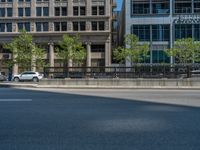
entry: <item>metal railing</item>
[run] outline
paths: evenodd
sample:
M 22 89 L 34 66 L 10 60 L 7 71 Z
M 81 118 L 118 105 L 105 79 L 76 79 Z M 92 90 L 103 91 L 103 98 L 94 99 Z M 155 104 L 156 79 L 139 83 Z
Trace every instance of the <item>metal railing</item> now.
M 191 64 L 183 65 L 164 65 L 156 64 L 148 65 L 138 64 L 140 65 L 135 65 L 132 67 L 70 67 L 66 68 L 62 67 L 45 67 L 44 70 L 44 74 L 45 78 L 183 78 L 200 77 L 200 64 L 195 64 L 189 65 Z

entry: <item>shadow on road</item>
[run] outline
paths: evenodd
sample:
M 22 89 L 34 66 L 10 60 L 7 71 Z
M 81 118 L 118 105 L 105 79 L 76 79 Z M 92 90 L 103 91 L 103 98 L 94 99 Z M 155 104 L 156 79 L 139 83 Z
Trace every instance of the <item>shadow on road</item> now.
M 15 102 L 11 101 L 7 101 L 0 102 L 0 149 L 3 150 L 84 150 L 195 150 L 200 149 L 200 109 L 198 108 L 159 104 L 145 102 L 124 100 L 112 98 L 77 95 L 71 94 L 48 92 L 27 90 L 7 88 L 0 88 L 0 99 L 32 99 L 32 101 L 19 101 Z

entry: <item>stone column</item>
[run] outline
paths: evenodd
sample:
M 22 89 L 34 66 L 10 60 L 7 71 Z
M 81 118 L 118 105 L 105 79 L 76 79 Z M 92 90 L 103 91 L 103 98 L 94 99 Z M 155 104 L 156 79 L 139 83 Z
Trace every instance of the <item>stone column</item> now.
M 69 0 L 68 3 L 68 10 L 67 8 L 68 12 L 68 16 L 73 16 L 73 4 L 72 0 Z
M 33 53 L 32 52 L 31 65 L 31 71 L 34 71 L 35 73 L 36 69 L 36 58 L 34 53 L 35 49 L 34 51 L 35 46 L 34 44 L 32 51 Z
M 50 42 L 49 44 L 48 42 L 49 48 L 49 57 L 48 57 L 49 59 L 49 63 L 50 67 L 54 67 L 54 56 L 55 58 L 54 49 L 54 43 Z M 52 68 L 48 70 L 50 71 L 45 73 L 47 73 L 47 77 L 49 77 L 53 78 L 54 74 L 53 75 L 54 69 L 55 68 Z M 49 73 L 50 72 L 52 73 Z
M 112 13 L 111 7 L 112 9 L 112 5 L 110 0 L 106 0 L 104 4 L 105 8 L 104 7 L 105 11 L 104 9 L 105 13 L 106 16 L 111 16 L 112 15 L 111 11 Z
M 54 51 L 54 43 L 49 43 L 49 61 L 50 67 L 54 67 L 54 54 L 55 56 Z
M 13 2 L 13 17 L 17 17 L 18 15 L 18 2 L 19 1 L 15 0 Z
M 73 66 L 73 62 L 72 59 L 69 59 L 68 62 L 68 67 L 72 67 Z
M 54 0 L 50 0 L 49 3 L 49 16 L 52 17 L 54 16 Z
M 86 65 L 87 67 L 91 67 L 91 43 L 89 42 L 85 44 L 87 44 L 87 60 Z
M 92 1 L 91 0 L 87 0 L 86 5 L 86 14 L 87 16 L 91 16 L 91 11 L 92 7 L 91 9 L 92 6 L 91 5 Z
M 31 0 L 31 17 L 35 17 L 36 15 L 36 0 Z
M 14 64 L 12 69 L 12 73 L 13 75 L 17 75 L 18 73 L 18 64 Z M 12 56 L 15 63 L 15 60 L 17 56 L 18 55 L 14 54 Z
M 105 66 L 107 67 L 111 65 L 111 43 L 110 39 L 108 39 L 105 44 Z

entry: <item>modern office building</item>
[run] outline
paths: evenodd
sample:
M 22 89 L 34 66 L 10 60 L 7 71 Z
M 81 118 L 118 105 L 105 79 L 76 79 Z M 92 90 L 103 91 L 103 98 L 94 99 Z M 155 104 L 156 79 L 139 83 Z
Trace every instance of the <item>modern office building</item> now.
M 12 41 L 14 37 L 18 36 L 20 30 L 24 29 L 28 32 L 33 35 L 34 42 L 42 47 L 46 49 L 46 54 L 45 59 L 50 65 L 52 67 L 61 65 L 56 57 L 55 52 L 55 48 L 58 43 L 58 41 L 62 39 L 63 34 L 75 35 L 79 33 L 81 40 L 85 46 L 87 51 L 87 59 L 85 65 L 88 66 L 111 66 L 111 54 L 112 28 L 112 16 L 113 7 L 116 7 L 116 3 L 112 0 L 0 0 L 0 70 L 4 60 L 12 58 L 12 54 L 10 54 L 7 50 L 3 49 L 3 44 Z M 18 68 L 15 65 L 14 69 L 14 73 L 17 73 Z
M 122 23 L 120 32 L 121 38 L 120 42 L 123 43 L 123 35 L 128 34 L 135 34 L 138 36 L 141 43 L 145 42 L 149 43 L 150 47 L 150 58 L 144 62 L 151 63 L 173 63 L 173 58 L 170 58 L 166 55 L 165 50 L 173 46 L 174 42 L 178 39 L 191 37 L 196 40 L 200 40 L 200 0 L 124 0 L 121 16 L 122 17 L 121 22 Z M 131 65 L 128 61 L 126 65 Z

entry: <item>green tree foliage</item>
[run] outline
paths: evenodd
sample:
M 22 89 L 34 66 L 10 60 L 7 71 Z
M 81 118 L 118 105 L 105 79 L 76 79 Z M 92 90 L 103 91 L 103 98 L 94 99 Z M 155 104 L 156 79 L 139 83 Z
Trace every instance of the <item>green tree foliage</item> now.
M 173 48 L 167 50 L 167 54 L 170 56 L 172 56 L 176 58 L 176 62 L 179 63 L 186 63 L 199 62 L 200 60 L 200 43 L 199 41 L 195 41 L 191 38 L 187 38 L 183 39 L 180 39 L 174 42 L 176 43 L 174 44 Z
M 7 62 L 8 66 L 12 66 L 15 64 L 19 65 L 22 70 L 30 70 L 34 67 L 37 67 L 38 69 L 44 66 L 44 64 L 45 64 L 43 59 L 45 54 L 44 49 L 42 49 L 36 46 L 33 42 L 33 37 L 25 31 L 21 31 L 20 35 L 16 38 L 10 43 L 7 43 L 2 46 L 6 49 L 8 49 L 11 51 L 13 55 L 13 59 Z
M 117 47 L 114 51 L 114 59 L 121 63 L 125 61 L 125 59 L 132 63 L 139 63 L 141 62 L 148 57 L 149 47 L 149 45 L 145 43 L 146 44 L 139 44 L 139 40 L 137 36 L 133 34 L 128 34 L 130 35 L 126 35 L 125 38 L 124 42 L 126 46 L 126 48 L 124 47 Z
M 82 43 L 80 41 L 79 37 L 77 36 L 72 37 L 68 35 L 64 35 L 62 41 L 59 41 L 59 47 L 56 49 L 58 57 L 61 58 L 64 64 L 67 65 L 69 60 L 73 60 L 73 62 L 80 64 L 82 64 L 86 57 L 86 51 L 82 45 Z

